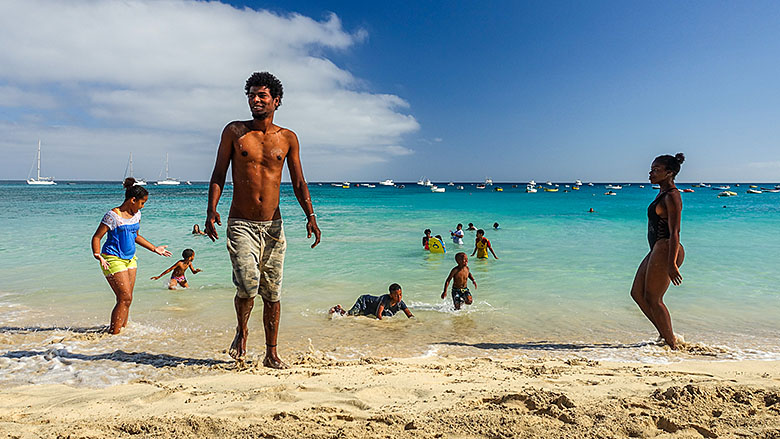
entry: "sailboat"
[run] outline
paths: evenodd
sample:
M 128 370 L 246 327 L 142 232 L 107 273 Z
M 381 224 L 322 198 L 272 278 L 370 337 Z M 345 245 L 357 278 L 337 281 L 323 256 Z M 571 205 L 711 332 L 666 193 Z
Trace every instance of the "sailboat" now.
M 132 151 L 129 156 L 129 161 L 125 171 L 125 178 L 136 178 L 134 177 L 133 168 L 133 160 Z M 147 185 L 147 183 L 144 179 L 138 178 L 140 179 L 136 179 L 136 181 L 133 185 L 139 186 L 143 186 Z
M 181 183 L 177 179 L 170 177 L 169 177 L 168 154 L 167 152 L 166 154 L 165 169 L 165 180 L 160 180 L 155 183 L 157 185 L 180 185 Z
M 54 185 L 58 184 L 53 180 L 53 177 L 41 177 L 40 174 L 41 148 L 41 143 L 40 138 L 38 142 L 37 157 L 37 173 L 36 178 L 29 178 L 29 173 L 26 181 L 28 185 Z

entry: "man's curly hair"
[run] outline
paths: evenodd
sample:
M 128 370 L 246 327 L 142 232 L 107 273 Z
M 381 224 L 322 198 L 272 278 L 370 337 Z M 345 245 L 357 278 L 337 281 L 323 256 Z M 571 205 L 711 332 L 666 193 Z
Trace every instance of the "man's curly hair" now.
M 273 98 L 279 98 L 279 105 L 280 107 L 283 95 L 283 87 L 281 81 L 272 74 L 268 72 L 254 72 L 247 80 L 245 86 L 245 93 L 248 94 L 251 87 L 255 86 L 260 87 L 267 87 L 270 93 Z

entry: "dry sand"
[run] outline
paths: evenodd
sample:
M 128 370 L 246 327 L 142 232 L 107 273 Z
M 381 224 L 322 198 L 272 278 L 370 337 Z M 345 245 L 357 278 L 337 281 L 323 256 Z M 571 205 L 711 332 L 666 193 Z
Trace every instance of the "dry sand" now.
M 493 360 L 488 358 L 426 358 L 395 360 L 369 358 L 353 362 L 333 361 L 311 353 L 300 357 L 288 371 L 271 371 L 253 363 L 243 366 L 213 367 L 197 376 L 161 382 L 141 381 L 100 389 L 70 387 L 63 385 L 28 385 L 0 390 L 0 438 L 378 438 L 604 438 L 623 437 L 692 438 L 780 438 L 780 362 L 725 362 L 693 360 L 663 365 L 595 362 L 578 358 L 560 359 Z

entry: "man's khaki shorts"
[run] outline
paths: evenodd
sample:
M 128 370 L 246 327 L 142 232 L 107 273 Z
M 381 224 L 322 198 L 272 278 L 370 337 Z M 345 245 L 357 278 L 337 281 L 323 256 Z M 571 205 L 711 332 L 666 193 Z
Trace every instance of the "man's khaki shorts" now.
M 265 301 L 279 302 L 283 275 L 283 267 L 286 244 L 282 220 L 258 221 L 230 218 L 227 225 L 227 245 L 233 269 L 233 282 L 236 287 L 236 295 L 240 298 L 253 298 L 259 294 Z

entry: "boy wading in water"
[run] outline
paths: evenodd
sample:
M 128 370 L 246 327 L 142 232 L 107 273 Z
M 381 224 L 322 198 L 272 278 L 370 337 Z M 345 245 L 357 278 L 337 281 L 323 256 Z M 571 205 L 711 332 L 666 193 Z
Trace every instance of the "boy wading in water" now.
M 182 253 L 182 259 L 157 276 L 150 277 L 151 280 L 158 280 L 164 275 L 172 271 L 172 272 L 168 287 L 169 290 L 174 290 L 177 284 L 183 288 L 188 288 L 189 286 L 185 275 L 188 267 L 194 275 L 202 271 L 201 269 L 194 269 L 193 264 L 195 252 L 191 249 L 185 249 Z
M 257 295 L 262 296 L 266 351 L 263 363 L 266 367 L 283 368 L 288 366 L 277 356 L 277 339 L 280 316 L 280 296 L 286 243 L 279 206 L 282 171 L 286 160 L 295 195 L 306 216 L 307 237 L 315 236 L 314 248 L 320 241 L 321 236 L 300 161 L 299 143 L 295 133 L 273 124 L 274 113 L 281 104 L 283 89 L 281 82 L 272 74 L 255 72 L 246 82 L 245 89 L 253 120 L 231 122 L 223 130 L 211 179 L 205 228 L 207 235 L 213 240 L 219 238 L 214 224 L 222 225 L 217 207 L 224 185 L 228 167 L 232 167 L 233 195 L 227 226 L 227 245 L 233 269 L 233 281 L 236 287 L 234 302 L 238 323 L 235 336 L 228 352 L 235 359 L 242 362 L 245 357 L 248 332 L 248 321 Z
M 455 259 L 458 265 L 452 269 L 444 284 L 443 292 L 440 297 L 443 299 L 447 296 L 447 288 L 451 280 L 453 281 L 452 294 L 453 303 L 456 310 L 460 309 L 463 303 L 470 305 L 473 301 L 472 296 L 467 285 L 468 280 L 471 280 L 476 290 L 477 284 L 468 267 L 468 258 L 465 252 L 460 252 L 455 255 Z

